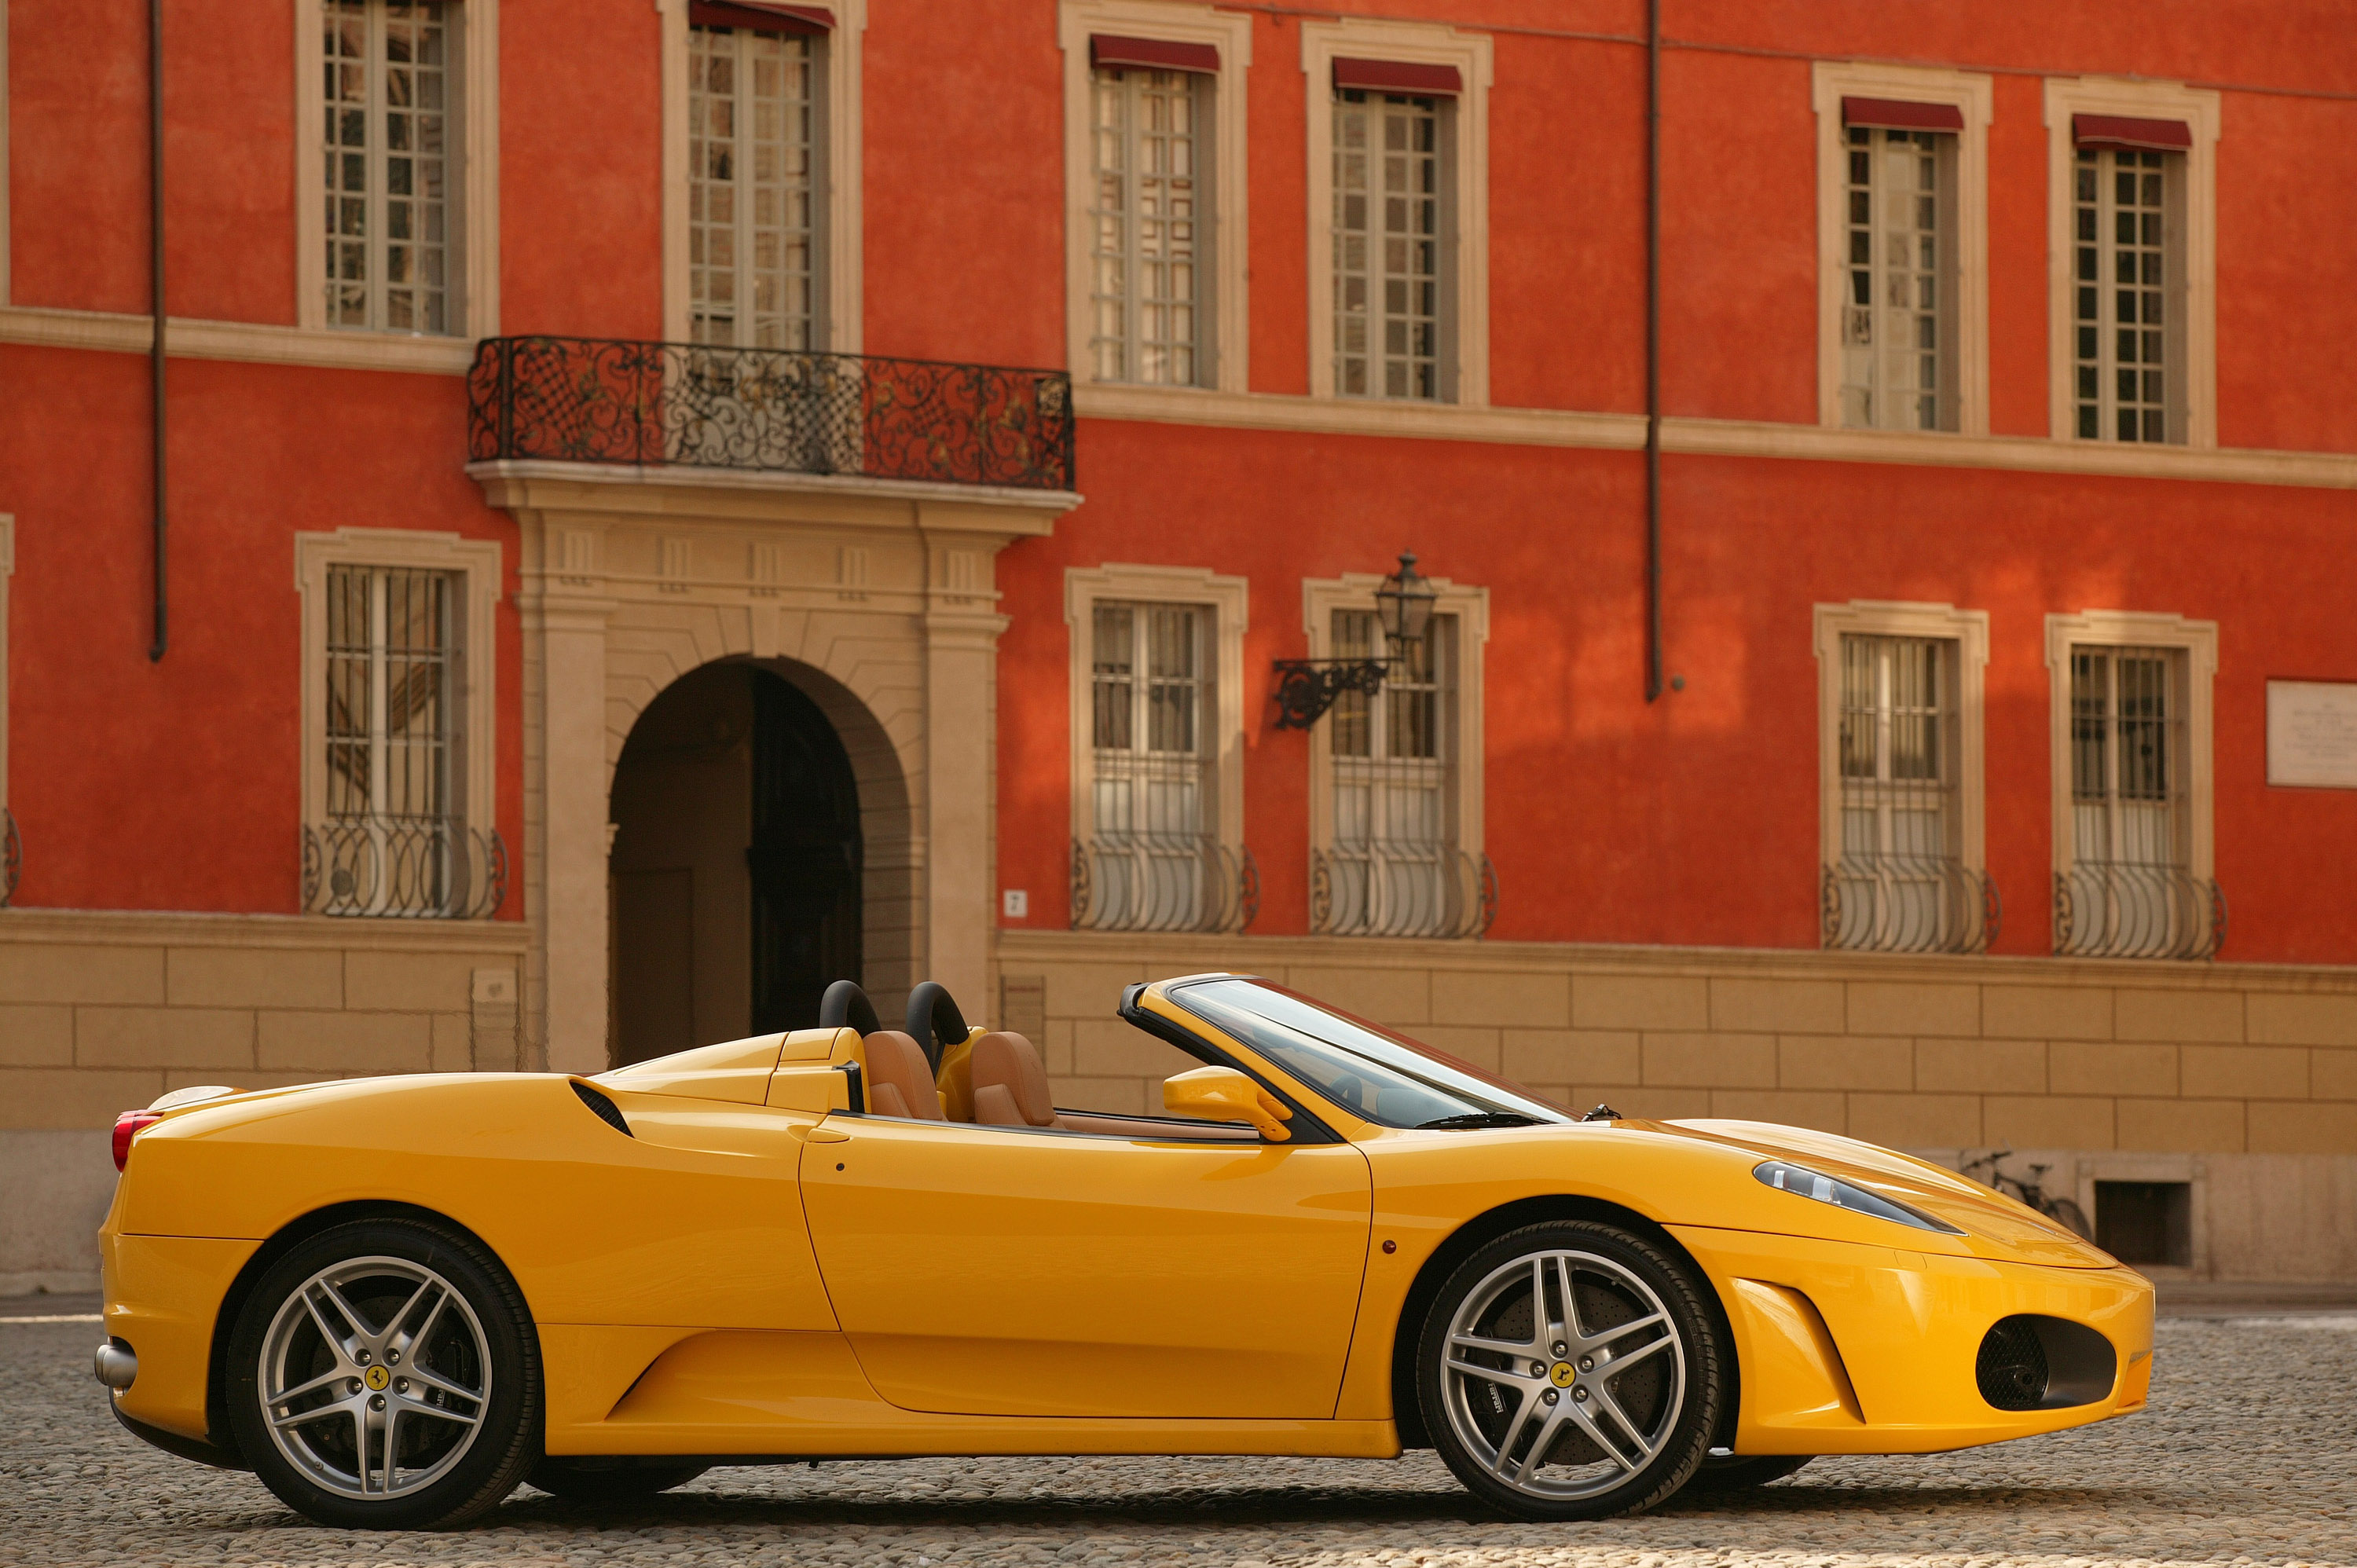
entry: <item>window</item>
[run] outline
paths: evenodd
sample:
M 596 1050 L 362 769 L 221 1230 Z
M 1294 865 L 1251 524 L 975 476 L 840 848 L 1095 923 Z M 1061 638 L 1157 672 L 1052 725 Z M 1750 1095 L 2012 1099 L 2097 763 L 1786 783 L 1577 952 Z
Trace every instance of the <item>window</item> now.
M 2181 260 L 2182 158 L 2159 151 L 2081 145 L 2073 171 L 2073 303 L 2075 434 L 2079 438 L 2154 443 L 2184 441 L 2183 356 L 2176 325 L 2182 314 Z
M 1993 82 L 1986 74 L 1828 60 L 1813 68 L 1813 97 L 1819 122 L 1820 287 L 1820 419 L 1827 426 L 1898 432 L 1987 434 L 1986 142 L 1993 104 Z
M 2095 78 L 2049 78 L 2043 86 L 2049 141 L 2050 430 L 2054 437 L 2139 446 L 2216 444 L 2215 364 L 2216 147 L 2222 116 L 2221 93 L 2158 82 Z
M 1299 36 L 1312 112 L 1308 115 L 1310 392 L 1315 396 L 1486 405 L 1489 398 L 1487 96 L 1492 75 L 1491 40 L 1438 25 L 1348 18 L 1302 22 Z
M 1933 430 L 1957 429 L 1955 295 L 1955 135 L 1945 132 L 1848 125 L 1846 199 L 1848 296 L 1843 317 L 1842 424 L 1853 427 Z
M 693 342 L 806 350 L 823 347 L 824 253 L 818 165 L 823 84 L 818 38 L 754 27 L 696 25 L 688 28 L 688 191 L 689 337 Z
M 1149 568 L 1110 567 L 1069 574 L 1069 614 L 1075 643 L 1076 763 L 1071 920 L 1075 929 L 1178 930 L 1234 929 L 1250 921 L 1256 900 L 1256 879 L 1240 841 L 1241 704 L 1238 695 L 1243 589 L 1240 579 Z
M 1100 63 L 1092 70 L 1092 271 L 1090 355 L 1096 380 L 1192 386 L 1208 382 L 1209 249 L 1210 96 L 1214 77 L 1202 71 Z
M 1388 644 L 1372 601 L 1374 580 L 1343 579 L 1350 588 L 1311 584 L 1310 607 L 1324 619 L 1312 649 L 1317 657 L 1385 662 L 1380 693 L 1344 692 L 1314 730 L 1313 789 L 1323 796 L 1313 815 L 1312 926 L 1317 931 L 1343 935 L 1460 937 L 1483 933 L 1495 914 L 1496 878 L 1479 842 L 1478 780 L 1468 762 L 1478 755 L 1478 725 L 1469 723 L 1468 623 L 1479 624 L 1486 607 L 1478 595 L 1444 585 L 1425 638 L 1401 646 Z
M 1995 935 L 1998 906 L 1983 867 L 1981 760 L 1982 672 L 1986 661 L 1986 617 L 1945 607 L 1862 603 L 1818 607 L 1815 615 L 1824 733 L 1824 852 L 1820 898 L 1823 944 L 1835 949 L 1910 952 L 1981 950 Z
M 2215 667 L 2215 626 L 2163 617 L 2050 617 L 2050 661 L 2056 667 L 2058 796 L 2055 948 L 2058 952 L 2094 957 L 2208 957 L 2223 935 L 2223 904 L 2211 877 L 2210 682 Z
M 453 199 L 453 180 L 460 166 L 458 71 L 462 31 L 444 0 L 323 0 L 322 24 L 325 324 L 335 328 L 447 335 L 462 331 L 456 285 L 463 205 Z
M 303 847 L 303 905 L 310 913 L 386 918 L 452 918 L 490 914 L 504 897 L 506 850 L 492 824 L 490 671 L 470 665 L 468 649 L 488 642 L 497 592 L 500 548 L 427 534 L 347 530 L 336 535 L 298 534 L 298 578 L 305 595 L 306 821 Z
M 1452 198 L 1448 175 L 1455 161 L 1446 146 L 1453 104 L 1432 97 L 1340 89 L 1333 106 L 1333 210 L 1334 389 L 1340 395 L 1446 401 L 1453 393 L 1454 356 L 1445 343 L 1454 323 L 1447 274 L 1453 261 Z

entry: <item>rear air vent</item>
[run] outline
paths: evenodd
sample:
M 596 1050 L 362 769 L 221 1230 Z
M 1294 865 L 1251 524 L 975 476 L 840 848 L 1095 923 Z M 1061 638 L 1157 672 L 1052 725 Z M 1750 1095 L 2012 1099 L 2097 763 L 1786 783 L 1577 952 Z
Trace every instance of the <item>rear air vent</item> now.
M 570 1085 L 583 1103 L 602 1121 L 626 1136 L 633 1135 L 621 1112 L 613 1101 L 604 1094 L 582 1082 L 576 1080 Z
M 2116 1375 L 2117 1355 L 2108 1337 L 2080 1323 L 2041 1315 L 2017 1315 L 2000 1320 L 1986 1334 L 1976 1361 L 1976 1380 L 1983 1398 L 1995 1409 L 2015 1412 L 2065 1408 L 2094 1402 L 2109 1395 Z

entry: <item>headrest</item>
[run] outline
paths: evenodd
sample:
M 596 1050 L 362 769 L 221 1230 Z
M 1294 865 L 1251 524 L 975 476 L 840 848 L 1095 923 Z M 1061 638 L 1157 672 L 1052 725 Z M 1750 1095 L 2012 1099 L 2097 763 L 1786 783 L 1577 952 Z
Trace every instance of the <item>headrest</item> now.
M 1001 1031 L 983 1035 L 974 1041 L 972 1055 L 972 1077 L 978 1107 L 985 1087 L 1000 1087 L 1010 1096 L 1024 1122 L 1034 1127 L 1054 1124 L 1056 1114 L 1045 1072 L 1035 1047 L 1022 1035 Z
M 868 1072 L 877 1088 L 890 1087 L 905 1107 L 906 1114 L 913 1119 L 940 1121 L 943 1119 L 930 1065 L 916 1041 L 902 1031 L 879 1031 L 866 1035 L 864 1043 Z M 875 1108 L 889 1114 L 888 1102 L 878 1093 L 870 1097 L 879 1101 Z

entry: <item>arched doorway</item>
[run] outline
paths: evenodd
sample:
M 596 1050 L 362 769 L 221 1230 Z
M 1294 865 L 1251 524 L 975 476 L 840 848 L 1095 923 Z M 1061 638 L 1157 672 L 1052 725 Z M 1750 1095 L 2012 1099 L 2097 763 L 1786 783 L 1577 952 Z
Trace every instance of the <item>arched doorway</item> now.
M 862 840 L 858 788 L 842 736 L 813 698 L 780 674 L 754 663 L 729 661 L 697 668 L 666 688 L 636 720 L 617 765 L 611 800 L 611 1059 L 619 1065 L 730 1038 L 815 1024 L 820 995 L 832 979 L 862 977 Z

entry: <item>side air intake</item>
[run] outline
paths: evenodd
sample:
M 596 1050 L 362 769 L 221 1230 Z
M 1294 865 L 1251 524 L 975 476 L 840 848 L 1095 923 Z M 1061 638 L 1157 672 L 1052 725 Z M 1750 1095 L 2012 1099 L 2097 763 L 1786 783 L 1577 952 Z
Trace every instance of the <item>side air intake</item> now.
M 608 1096 L 586 1084 L 576 1080 L 570 1085 L 583 1103 L 602 1121 L 625 1136 L 634 1136 L 618 1105 Z
M 2105 1336 L 2083 1325 L 2043 1315 L 2017 1315 L 1997 1321 L 1984 1337 L 1976 1359 L 1976 1380 L 1983 1399 L 1995 1409 L 2011 1412 L 2065 1408 L 2094 1402 L 2110 1393 L 2117 1372 L 2117 1354 Z

